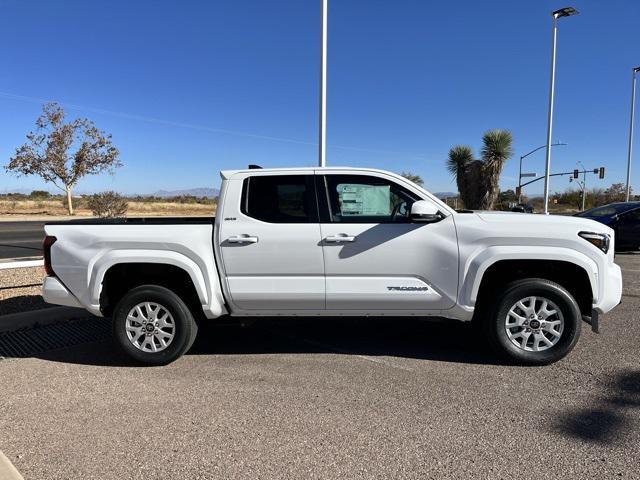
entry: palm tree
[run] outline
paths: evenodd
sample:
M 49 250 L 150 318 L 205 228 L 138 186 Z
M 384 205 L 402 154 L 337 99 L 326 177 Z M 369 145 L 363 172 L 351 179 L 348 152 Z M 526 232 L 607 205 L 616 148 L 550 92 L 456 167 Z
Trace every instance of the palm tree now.
M 512 143 L 512 136 L 509 131 L 496 129 L 486 132 L 483 136 L 483 146 L 481 150 L 481 160 L 474 160 L 472 150 L 469 146 L 454 146 L 449 152 L 447 163 L 447 168 L 455 178 L 460 195 L 466 209 L 488 210 L 492 208 L 499 194 L 499 179 L 505 163 L 513 154 Z

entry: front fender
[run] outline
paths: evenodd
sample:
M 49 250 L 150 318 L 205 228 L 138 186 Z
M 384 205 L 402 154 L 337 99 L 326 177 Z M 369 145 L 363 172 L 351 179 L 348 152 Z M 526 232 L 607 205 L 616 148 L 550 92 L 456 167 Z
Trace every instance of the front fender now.
M 559 247 L 529 246 L 495 246 L 478 250 L 463 263 L 461 262 L 460 278 L 463 279 L 458 296 L 458 304 L 464 308 L 474 308 L 484 272 L 492 265 L 502 260 L 537 260 L 562 261 L 574 264 L 584 269 L 588 275 L 594 301 L 598 301 L 598 265 L 590 258 L 584 254 L 572 249 Z

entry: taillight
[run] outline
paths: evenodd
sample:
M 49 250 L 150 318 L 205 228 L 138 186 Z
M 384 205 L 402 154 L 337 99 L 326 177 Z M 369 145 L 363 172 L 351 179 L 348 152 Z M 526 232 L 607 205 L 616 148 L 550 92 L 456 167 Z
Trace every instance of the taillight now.
M 53 271 L 51 261 L 51 247 L 57 239 L 55 236 L 46 236 L 43 241 L 44 263 L 45 271 L 48 276 L 55 276 L 55 272 Z

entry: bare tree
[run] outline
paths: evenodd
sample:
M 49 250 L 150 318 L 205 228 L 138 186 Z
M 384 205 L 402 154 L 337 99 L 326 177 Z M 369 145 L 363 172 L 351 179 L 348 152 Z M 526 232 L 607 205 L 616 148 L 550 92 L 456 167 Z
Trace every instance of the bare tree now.
M 112 173 L 123 164 L 118 160 L 119 152 L 112 144 L 111 135 L 97 129 L 92 121 L 79 118 L 65 124 L 65 113 L 61 106 L 54 102 L 43 105 L 43 114 L 36 120 L 36 131 L 27 133 L 28 142 L 18 148 L 5 169 L 21 175 L 36 175 L 66 192 L 69 215 L 73 215 L 72 190 L 82 176 L 98 174 L 104 172 Z

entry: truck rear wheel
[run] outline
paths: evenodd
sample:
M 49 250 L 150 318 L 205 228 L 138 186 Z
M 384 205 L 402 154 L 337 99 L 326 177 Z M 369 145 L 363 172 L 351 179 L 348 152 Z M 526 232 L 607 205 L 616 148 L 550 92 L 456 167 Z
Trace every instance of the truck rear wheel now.
M 568 291 L 557 283 L 545 279 L 533 278 L 515 281 L 507 285 L 503 294 L 496 299 L 495 306 L 487 317 L 486 331 L 489 339 L 498 352 L 515 362 L 527 365 L 546 365 L 564 358 L 573 348 L 578 341 L 581 330 L 581 313 L 576 301 Z
M 175 360 L 181 356 L 193 345 L 197 332 L 197 326 L 189 309 L 182 299 L 171 290 L 157 285 L 143 285 L 130 291 L 118 302 L 113 315 L 113 333 L 117 344 L 128 356 L 141 363 L 149 365 L 165 365 Z

